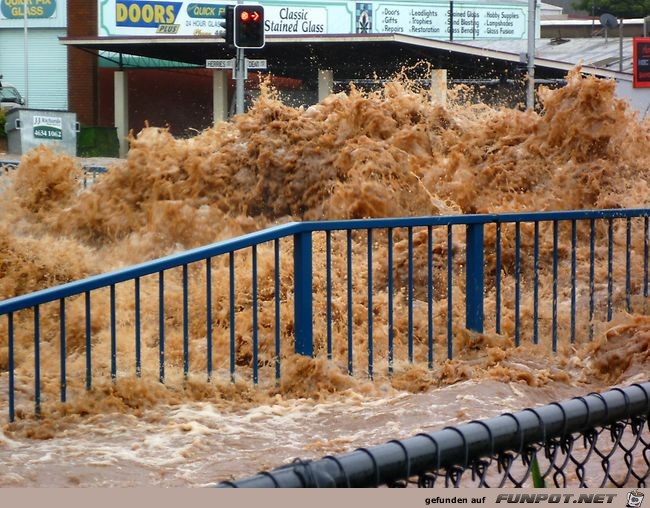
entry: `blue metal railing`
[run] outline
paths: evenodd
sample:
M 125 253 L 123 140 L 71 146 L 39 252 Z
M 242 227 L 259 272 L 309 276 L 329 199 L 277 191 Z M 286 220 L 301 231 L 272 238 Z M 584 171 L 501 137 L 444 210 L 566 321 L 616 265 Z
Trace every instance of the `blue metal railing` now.
M 90 183 L 91 185 L 100 174 L 106 173 L 107 169 L 103 166 L 94 164 L 85 164 L 82 166 L 83 174 L 82 187 L 86 188 Z M 0 177 L 5 172 L 13 171 L 17 169 L 21 161 L 10 159 L 0 159 Z
M 0 315 L 7 315 L 9 418 L 15 420 L 16 377 L 28 368 L 15 362 L 16 340 L 26 343 L 32 330 L 35 413 L 40 413 L 42 374 L 39 349 L 43 341 L 60 343 L 60 401 L 65 403 L 72 374 L 67 369 L 68 302 L 81 297 L 85 316 L 85 388 L 93 385 L 94 338 L 99 332 L 96 317 L 107 316 L 104 330 L 110 341 L 110 379 L 114 382 L 124 370 L 119 344 L 134 340 L 135 376 L 142 376 L 143 319 L 143 283 L 157 288 L 157 350 L 159 380 L 164 383 L 168 368 L 180 370 L 185 379 L 192 372 L 191 349 L 206 352 L 202 365 L 209 381 L 216 369 L 214 343 L 216 318 L 222 328 L 229 328 L 227 354 L 221 359 L 232 381 L 239 371 L 259 383 L 261 368 L 280 379 L 282 358 L 288 355 L 282 344 L 292 339 L 294 352 L 311 357 L 322 353 L 347 363 L 347 372 L 355 375 L 362 366 L 370 379 L 377 373 L 380 347 L 389 375 L 398 361 L 425 362 L 432 369 L 436 360 L 454 357 L 454 337 L 463 327 L 477 333 L 487 330 L 513 337 L 514 344 L 547 342 L 555 352 L 562 336 L 573 342 L 593 338 L 595 321 L 612 319 L 614 310 L 647 312 L 648 280 L 648 209 L 520 213 L 291 223 L 0 302 Z M 125 311 L 117 302 L 117 288 L 133 282 L 132 305 L 134 334 L 127 336 L 117 323 Z M 190 312 L 190 296 L 199 282 L 205 289 L 205 313 Z M 551 287 L 551 320 L 540 317 L 540 286 Z M 58 319 L 60 326 L 41 329 L 41 307 L 58 301 L 58 312 L 49 310 L 47 319 Z M 97 312 L 92 298 L 105 287 L 110 292 L 106 312 Z M 250 323 L 250 353 L 244 351 L 236 326 Z M 181 292 L 180 318 L 165 304 L 170 291 Z M 624 282 L 617 281 L 614 259 L 624 247 Z M 386 292 L 386 320 L 376 327 L 376 315 L 382 311 L 377 295 Z M 264 268 L 265 280 L 260 280 L 260 253 L 265 247 L 272 268 Z M 560 317 L 559 305 L 566 301 L 562 294 L 568 294 L 569 330 Z M 262 305 L 274 312 L 272 324 L 258 320 Z M 181 359 L 176 365 L 173 360 L 177 329 L 180 336 Z M 284 251 L 293 256 L 293 271 L 281 267 Z M 464 294 L 465 322 L 453 314 Z M 250 284 L 250 299 L 243 303 L 239 286 Z M 324 290 L 313 293 L 314 281 L 324 273 Z M 24 311 L 33 310 L 33 330 L 27 329 Z M 250 260 L 248 276 L 235 261 Z M 291 319 L 281 312 L 294 298 Z M 220 273 L 228 273 L 216 281 L 215 266 L 223 260 Z M 218 308 L 215 296 L 217 290 L 226 302 Z M 180 269 L 180 288 L 171 272 Z M 596 268 L 606 264 L 606 281 Z M 578 265 L 578 260 L 588 260 L 588 266 Z M 195 331 L 200 319 L 203 331 Z M 174 347 L 169 353 L 166 349 L 169 341 Z M 365 355 L 358 345 L 364 342 Z M 58 327 L 58 337 L 51 336 Z

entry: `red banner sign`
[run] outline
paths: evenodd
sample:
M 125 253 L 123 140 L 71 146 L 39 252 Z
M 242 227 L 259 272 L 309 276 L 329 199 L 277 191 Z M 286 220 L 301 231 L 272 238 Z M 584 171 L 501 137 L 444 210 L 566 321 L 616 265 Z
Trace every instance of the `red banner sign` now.
M 635 88 L 644 87 L 650 87 L 650 38 L 638 37 L 633 39 L 633 85 Z

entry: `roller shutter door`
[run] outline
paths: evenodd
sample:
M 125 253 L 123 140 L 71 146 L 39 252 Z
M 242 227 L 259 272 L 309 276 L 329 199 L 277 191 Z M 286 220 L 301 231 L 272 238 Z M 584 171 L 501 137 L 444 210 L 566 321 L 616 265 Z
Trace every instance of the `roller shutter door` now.
M 67 48 L 60 43 L 58 38 L 66 35 L 66 29 L 33 28 L 28 30 L 29 107 L 35 109 L 54 109 L 67 110 Z M 0 29 L 0 74 L 4 74 L 4 81 L 13 83 L 21 93 L 25 94 L 24 71 L 24 31 L 20 29 Z

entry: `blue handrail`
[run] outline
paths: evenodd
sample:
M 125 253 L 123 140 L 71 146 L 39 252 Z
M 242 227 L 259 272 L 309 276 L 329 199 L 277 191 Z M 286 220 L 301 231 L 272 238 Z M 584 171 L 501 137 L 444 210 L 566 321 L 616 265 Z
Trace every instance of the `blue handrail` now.
M 125 268 L 90 277 L 5 300 L 0 302 L 0 315 L 67 297 L 90 291 L 153 274 L 220 255 L 232 252 L 294 234 L 304 229 L 304 223 L 289 223 L 214 244 L 189 250 L 184 252 L 145 262 Z
M 614 220 L 625 219 L 625 286 L 623 292 L 625 310 L 631 311 L 633 286 L 644 299 L 643 311 L 647 311 L 648 279 L 648 225 L 650 208 L 463 215 L 312 222 L 291 222 L 198 248 L 1 301 L 0 316 L 8 315 L 9 389 L 10 420 L 14 419 L 15 361 L 15 313 L 25 309 L 34 309 L 34 396 L 36 412 L 40 411 L 41 368 L 39 354 L 42 337 L 40 305 L 59 301 L 61 360 L 60 377 L 60 400 L 65 402 L 68 371 L 66 367 L 66 298 L 83 294 L 85 306 L 86 389 L 91 388 L 93 377 L 91 294 L 99 288 L 110 289 L 107 332 L 110 339 L 110 377 L 114 382 L 118 376 L 118 340 L 116 300 L 116 285 L 129 281 L 134 282 L 135 356 L 135 373 L 141 376 L 141 277 L 157 276 L 159 341 L 158 345 L 159 381 L 165 382 L 166 342 L 165 271 L 176 268 L 182 269 L 182 373 L 185 378 L 190 374 L 190 350 L 189 265 L 200 262 L 205 264 L 206 310 L 205 314 L 206 366 L 208 380 L 213 374 L 212 258 L 227 255 L 229 282 L 224 288 L 228 296 L 229 350 L 229 374 L 233 381 L 239 360 L 237 356 L 236 313 L 240 310 L 235 303 L 237 292 L 235 254 L 246 249 L 251 249 L 250 277 L 252 290 L 250 305 L 252 350 L 250 356 L 253 383 L 258 383 L 259 346 L 258 249 L 263 244 L 272 244 L 274 273 L 272 283 L 275 314 L 273 341 L 275 377 L 280 379 L 281 341 L 280 295 L 281 276 L 293 278 L 293 334 L 295 353 L 314 357 L 314 320 L 321 317 L 315 314 L 313 289 L 314 271 L 314 235 L 325 235 L 325 339 L 328 359 L 333 358 L 333 291 L 332 268 L 333 232 L 344 232 L 342 253 L 346 261 L 340 278 L 345 280 L 340 301 L 347 303 L 347 343 L 343 350 L 347 357 L 347 370 L 351 375 L 364 358 L 354 352 L 355 306 L 366 305 L 367 347 L 367 376 L 373 379 L 377 366 L 374 314 L 376 290 L 387 290 L 387 370 L 392 374 L 398 345 L 395 332 L 394 297 L 400 283 L 405 291 L 406 329 L 403 334 L 408 363 L 421 360 L 416 348 L 423 343 L 428 368 L 434 365 L 434 264 L 432 254 L 434 247 L 446 252 L 446 264 L 439 266 L 446 288 L 436 286 L 436 291 L 446 299 L 446 326 L 447 358 L 452 358 L 456 322 L 453 316 L 457 279 L 464 271 L 465 293 L 465 329 L 481 333 L 485 327 L 486 250 L 494 253 L 490 274 L 495 294 L 493 327 L 497 335 L 502 333 L 502 313 L 505 309 L 502 292 L 502 272 L 510 261 L 514 276 L 513 336 L 516 346 L 521 342 L 522 317 L 521 312 L 522 285 L 526 282 L 524 268 L 532 271 L 532 343 L 539 343 L 538 314 L 540 270 L 540 223 L 552 225 L 552 255 L 545 273 L 552 274 L 552 319 L 550 335 L 553 350 L 557 350 L 560 255 L 559 246 L 559 224 L 569 222 L 571 243 L 564 270 L 570 270 L 571 298 L 570 341 L 576 341 L 577 221 L 588 221 L 589 230 L 585 235 L 588 251 L 589 339 L 593 338 L 593 321 L 596 311 L 596 221 L 606 221 L 606 235 L 598 240 L 606 241 L 606 316 L 611 321 L 614 308 Z M 632 285 L 632 221 L 643 218 L 643 248 L 637 249 L 635 263 L 643 250 L 643 281 Z M 280 240 L 293 238 L 293 274 L 280 274 Z M 406 231 L 405 272 L 395 272 L 395 235 L 399 229 Z M 416 328 L 416 288 L 420 299 L 426 299 L 426 331 L 421 333 Z M 534 223 L 531 264 L 522 254 L 525 236 L 524 223 Z M 455 243 L 463 236 L 454 234 L 454 227 L 465 227 L 465 256 L 455 252 Z M 387 262 L 385 287 L 380 287 L 372 265 Z M 508 259 L 504 240 L 514 223 L 514 255 Z M 373 251 L 380 238 L 386 242 L 387 260 L 379 260 Z M 356 277 L 365 278 L 367 301 L 354 290 Z M 445 240 L 433 245 L 433 228 L 446 228 Z M 494 245 L 486 245 L 485 227 L 492 224 L 496 236 Z M 415 264 L 425 246 L 427 250 L 422 274 L 415 272 Z M 358 243 L 356 236 L 364 231 L 366 243 L 365 250 L 352 248 Z M 415 228 L 426 233 L 426 242 L 415 244 Z M 357 258 L 367 266 L 364 274 L 357 273 L 353 268 Z M 372 232 L 385 229 L 385 237 Z M 419 280 L 425 287 L 421 290 L 415 286 Z
M 0 315 L 48 302 L 115 284 L 206 259 L 301 233 L 321 231 L 356 230 L 435 226 L 462 225 L 500 223 L 511 223 L 600 219 L 616 219 L 638 217 L 650 217 L 650 209 L 644 208 L 634 209 L 611 209 L 601 210 L 488 214 L 380 219 L 337 220 L 317 222 L 293 222 L 250 233 L 237 238 L 231 239 L 117 270 L 5 300 L 0 302 Z

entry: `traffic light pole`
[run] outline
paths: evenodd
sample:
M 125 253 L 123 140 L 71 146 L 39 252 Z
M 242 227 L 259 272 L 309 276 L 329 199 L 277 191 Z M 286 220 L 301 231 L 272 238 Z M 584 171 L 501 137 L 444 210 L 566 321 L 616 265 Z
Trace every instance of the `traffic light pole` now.
M 245 57 L 243 48 L 237 48 L 236 53 L 236 65 L 235 69 L 236 89 L 236 114 L 240 114 L 244 113 L 244 95 L 245 73 Z
M 237 48 L 236 53 L 236 114 L 244 114 L 244 99 L 245 63 L 244 48 Z M 237 4 L 243 4 L 243 0 L 237 0 Z
M 245 48 L 262 48 L 264 44 L 264 8 L 259 5 L 244 5 L 242 0 L 238 0 L 237 6 L 231 7 L 226 7 L 226 42 L 237 47 L 235 61 L 234 76 L 236 83 L 235 96 L 236 114 L 244 114 L 244 91 L 247 72 L 245 54 Z M 267 68 L 259 65 L 263 61 L 255 61 L 257 68 Z

